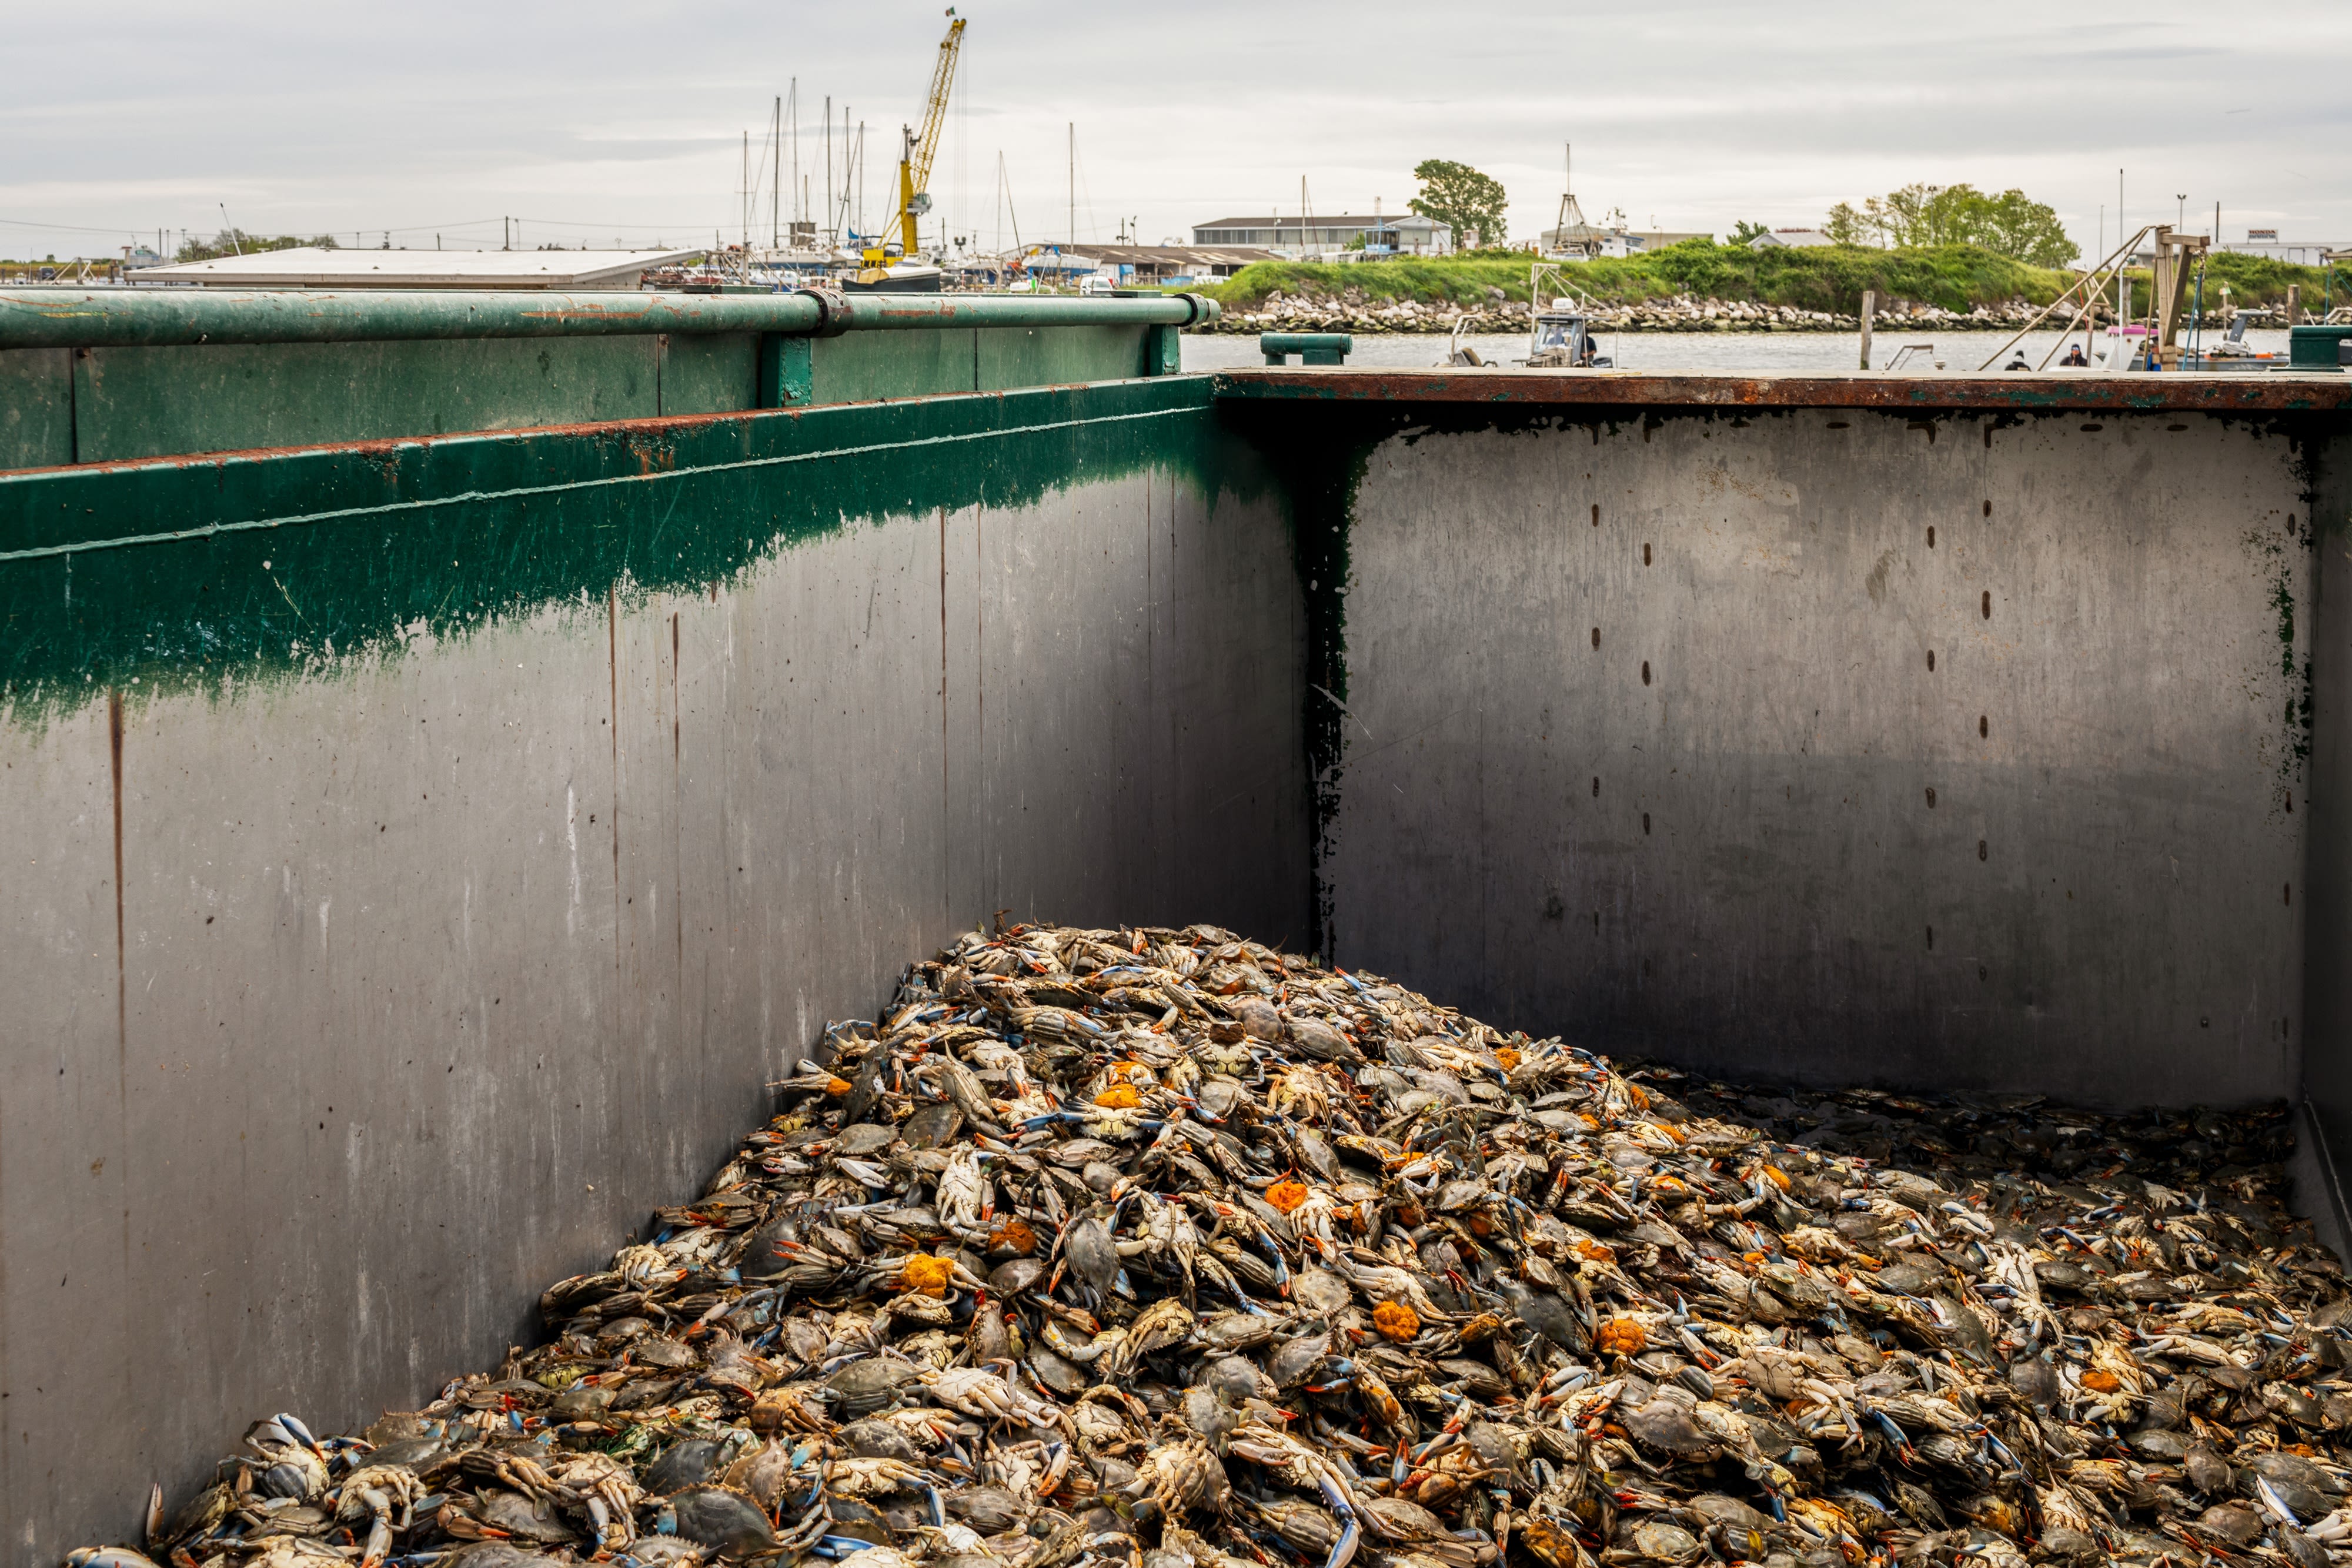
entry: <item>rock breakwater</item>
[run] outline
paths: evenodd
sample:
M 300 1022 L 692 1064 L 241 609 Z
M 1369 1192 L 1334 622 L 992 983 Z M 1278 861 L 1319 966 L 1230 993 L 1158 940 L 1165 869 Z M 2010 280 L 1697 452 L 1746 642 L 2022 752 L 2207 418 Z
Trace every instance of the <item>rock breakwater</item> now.
M 1529 306 L 1521 300 L 1494 299 L 1469 304 L 1276 293 L 1255 305 L 1225 312 L 1212 329 L 1218 332 L 1312 331 L 1363 333 L 1499 334 L 1526 332 L 1529 326 Z M 1706 332 L 1853 332 L 1860 328 L 1857 315 L 1688 296 L 1598 306 L 1589 316 L 1595 329 L 1605 331 Z M 1874 316 L 1874 330 L 1997 329 L 2022 327 L 2040 308 L 2021 299 L 1962 311 L 1899 300 Z

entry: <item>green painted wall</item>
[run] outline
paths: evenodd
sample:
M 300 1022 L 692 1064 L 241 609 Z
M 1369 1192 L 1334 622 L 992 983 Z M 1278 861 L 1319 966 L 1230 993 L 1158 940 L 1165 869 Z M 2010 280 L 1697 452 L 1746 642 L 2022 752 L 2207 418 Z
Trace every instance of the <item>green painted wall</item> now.
M 1178 377 L 1103 385 L 682 419 L 674 423 L 472 434 L 371 446 L 253 453 L 0 475 L 0 718 L 75 709 L 111 685 L 153 693 L 309 668 L 320 659 L 457 632 L 551 603 L 715 584 L 781 542 L 835 530 L 846 520 L 976 505 L 1012 506 L 1108 476 L 1152 469 L 1187 474 L 1207 494 L 1233 486 L 1234 442 L 1219 426 L 1207 378 Z
M 71 350 L 66 349 L 0 350 L 0 470 L 72 463 L 73 459 Z
M 174 454 L 646 417 L 660 414 L 658 338 L 611 338 L 204 346 L 75 350 L 73 391 L 79 462 L 105 462 Z
M 750 410 L 760 406 L 757 335 L 730 334 L 0 350 L 0 470 L 203 453 Z M 814 402 L 821 404 L 1124 379 L 1155 373 L 1150 326 L 863 331 L 810 344 Z

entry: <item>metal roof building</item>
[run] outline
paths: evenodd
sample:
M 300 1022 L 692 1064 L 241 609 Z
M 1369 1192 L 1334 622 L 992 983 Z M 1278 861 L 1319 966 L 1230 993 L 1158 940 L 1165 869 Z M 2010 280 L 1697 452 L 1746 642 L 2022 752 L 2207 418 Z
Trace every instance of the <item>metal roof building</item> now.
M 1759 251 L 1769 248 L 1803 248 L 1830 246 L 1838 243 L 1816 228 L 1783 228 L 1756 236 L 1748 242 L 1749 248 Z
M 1255 262 L 1278 259 L 1274 251 L 1258 247 L 1233 246 L 1131 246 L 1118 244 L 1088 246 L 1087 251 L 1103 265 L 1116 268 L 1119 275 L 1147 281 L 1177 277 L 1223 278 Z
M 635 290 L 647 269 L 677 265 L 706 253 L 701 247 L 680 250 L 480 251 L 330 249 L 306 246 L 139 269 L 134 277 L 139 285 L 164 283 L 240 287 L 496 288 L 500 289 Z

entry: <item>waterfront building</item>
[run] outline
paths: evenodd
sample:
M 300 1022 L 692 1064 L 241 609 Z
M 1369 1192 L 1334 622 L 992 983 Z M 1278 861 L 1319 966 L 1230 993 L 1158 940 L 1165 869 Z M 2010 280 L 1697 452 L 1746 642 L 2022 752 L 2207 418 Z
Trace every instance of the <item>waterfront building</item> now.
M 304 246 L 141 269 L 139 282 L 236 287 L 488 288 L 507 289 L 635 290 L 649 269 L 680 266 L 706 253 L 703 248 L 675 250 L 469 250 L 330 249 Z
M 1254 262 L 1280 259 L 1270 248 L 1231 246 L 1209 246 L 1118 245 L 1090 246 L 1087 252 L 1123 283 L 1159 285 L 1224 279 Z
M 1441 254 L 1453 248 L 1453 233 L 1447 224 L 1415 214 L 1375 215 L 1289 216 L 1274 215 L 1227 217 L 1193 226 L 1193 244 L 1197 246 L 1248 246 L 1296 255 L 1307 252 L 1339 252 L 1360 248 L 1391 254 Z
M 2243 241 L 2221 243 L 2217 248 L 2230 253 L 2261 256 L 2292 265 L 2317 267 L 2326 263 L 2329 254 L 2352 249 L 2352 241 L 2325 242 L 2305 239 L 2282 240 L 2277 228 L 2248 228 Z
M 1689 239 L 1713 237 L 1701 231 L 1633 230 L 1621 225 L 1601 226 L 1577 221 L 1539 233 L 1538 243 L 1541 255 L 1559 260 L 1582 260 L 1624 257 L 1658 250 Z

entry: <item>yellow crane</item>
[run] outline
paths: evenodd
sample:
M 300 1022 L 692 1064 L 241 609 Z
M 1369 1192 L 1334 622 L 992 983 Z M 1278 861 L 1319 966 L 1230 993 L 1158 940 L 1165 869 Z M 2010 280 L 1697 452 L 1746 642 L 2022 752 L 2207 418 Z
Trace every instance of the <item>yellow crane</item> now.
M 902 255 L 911 261 L 919 250 L 918 222 L 933 205 L 928 188 L 943 129 L 965 20 L 955 16 L 952 6 L 947 14 L 951 20 L 940 43 L 920 134 L 902 126 L 902 157 L 898 166 L 900 207 L 900 235 Z M 880 252 L 868 250 L 865 257 L 870 267 L 882 264 Z

